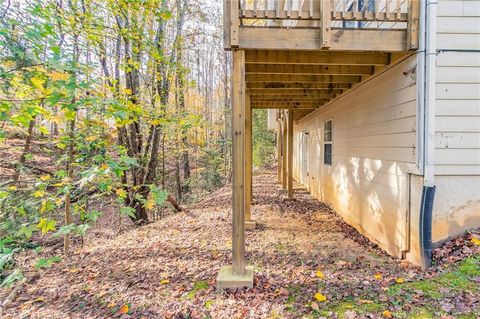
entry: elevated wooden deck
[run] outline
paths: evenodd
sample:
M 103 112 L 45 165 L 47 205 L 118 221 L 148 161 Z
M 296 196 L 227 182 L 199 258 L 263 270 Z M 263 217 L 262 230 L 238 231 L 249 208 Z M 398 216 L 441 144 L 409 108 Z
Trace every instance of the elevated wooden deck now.
M 225 0 L 224 36 L 226 50 L 245 50 L 245 75 L 246 89 L 251 98 L 251 108 L 270 108 L 295 110 L 293 117 L 297 120 L 345 92 L 405 54 L 418 49 L 419 0 L 248 0 Z

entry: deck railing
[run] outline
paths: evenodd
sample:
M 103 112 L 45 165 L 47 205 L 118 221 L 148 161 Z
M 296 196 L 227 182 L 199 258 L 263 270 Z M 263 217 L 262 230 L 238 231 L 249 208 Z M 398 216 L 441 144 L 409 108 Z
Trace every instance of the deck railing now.
M 229 28 L 231 44 L 234 48 L 239 40 L 238 28 L 245 28 L 321 28 L 322 47 L 328 48 L 330 39 L 329 33 L 333 30 L 343 29 L 376 30 L 406 30 L 408 34 L 407 43 L 408 49 L 416 49 L 419 12 L 419 0 L 225 0 L 225 32 Z

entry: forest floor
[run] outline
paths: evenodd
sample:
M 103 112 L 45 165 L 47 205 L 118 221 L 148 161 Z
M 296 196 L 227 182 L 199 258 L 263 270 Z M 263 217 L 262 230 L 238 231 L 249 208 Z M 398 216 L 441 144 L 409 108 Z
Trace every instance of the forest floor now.
M 313 198 L 304 190 L 296 190 L 296 200 L 288 200 L 278 190 L 274 173 L 268 172 L 255 176 L 252 215 L 259 224 L 257 229 L 246 232 L 247 259 L 255 268 L 254 287 L 216 294 L 215 281 L 219 268 L 230 263 L 231 249 L 231 190 L 227 187 L 220 189 L 184 212 L 172 215 L 143 227 L 134 229 L 125 227 L 121 232 L 116 220 L 107 214 L 99 225 L 70 256 L 46 269 L 38 270 L 32 267 L 40 256 L 32 251 L 19 254 L 16 263 L 24 268 L 25 280 L 15 289 L 0 289 L 0 300 L 12 299 L 0 312 L 0 318 L 255 318 L 477 318 L 480 314 L 480 231 L 472 232 L 449 242 L 435 251 L 435 266 L 426 271 L 388 256 L 349 226 L 333 211 Z M 45 249 L 43 255 L 55 253 Z

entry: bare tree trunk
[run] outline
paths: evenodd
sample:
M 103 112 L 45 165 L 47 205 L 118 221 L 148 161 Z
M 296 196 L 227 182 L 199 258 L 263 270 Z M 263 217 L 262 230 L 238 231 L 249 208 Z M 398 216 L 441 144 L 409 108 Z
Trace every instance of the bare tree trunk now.
M 25 165 L 27 155 L 30 149 L 33 136 L 33 131 L 36 117 L 35 116 L 30 120 L 29 124 L 26 138 L 25 139 L 25 143 L 24 148 L 20 157 L 18 165 L 16 167 L 16 171 L 13 179 L 16 185 L 18 183 L 20 176 L 22 167 Z

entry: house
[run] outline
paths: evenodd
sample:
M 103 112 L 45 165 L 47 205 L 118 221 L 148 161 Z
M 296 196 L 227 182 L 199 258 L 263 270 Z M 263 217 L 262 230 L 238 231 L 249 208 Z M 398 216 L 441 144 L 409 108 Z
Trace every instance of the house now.
M 220 270 L 217 288 L 251 286 L 252 269 L 246 267 L 244 229 L 256 226 L 250 217 L 251 161 L 251 108 L 271 109 L 278 123 L 279 181 L 290 197 L 294 197 L 293 181 L 301 183 L 317 198 L 331 206 L 351 225 L 390 254 L 424 267 L 430 266 L 432 247 L 450 237 L 480 226 L 480 0 L 376 0 L 230 1 L 225 2 L 225 48 L 233 51 L 233 266 Z

